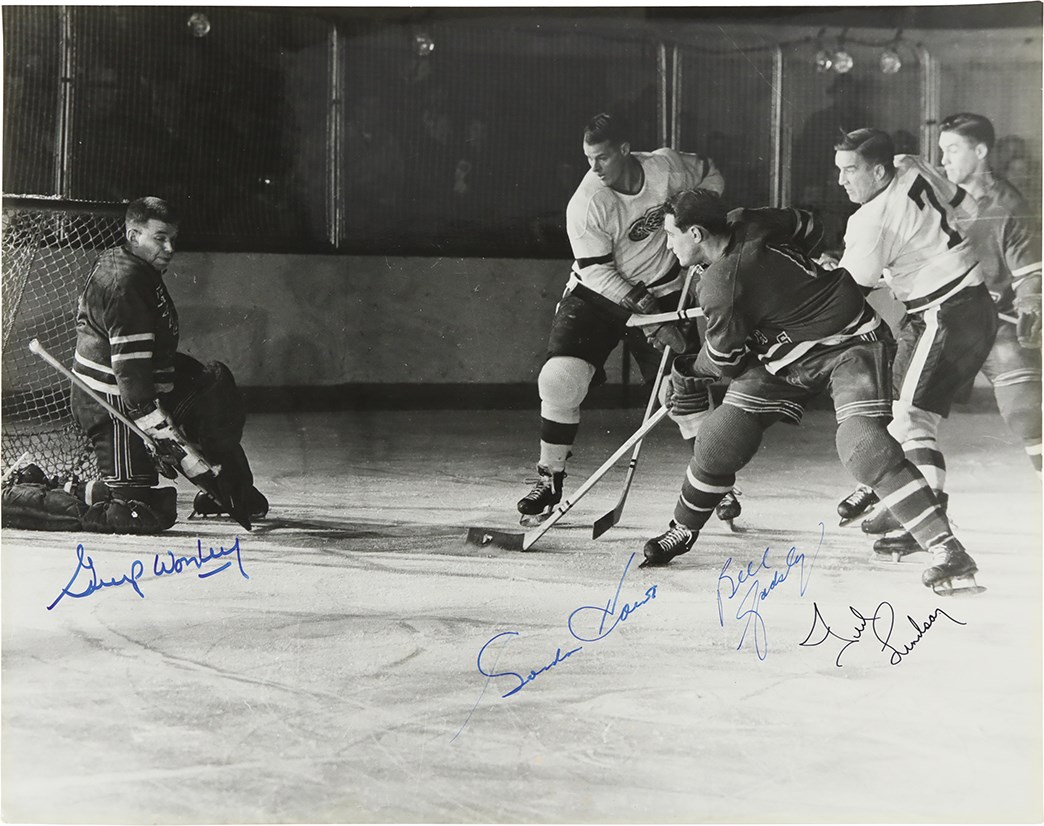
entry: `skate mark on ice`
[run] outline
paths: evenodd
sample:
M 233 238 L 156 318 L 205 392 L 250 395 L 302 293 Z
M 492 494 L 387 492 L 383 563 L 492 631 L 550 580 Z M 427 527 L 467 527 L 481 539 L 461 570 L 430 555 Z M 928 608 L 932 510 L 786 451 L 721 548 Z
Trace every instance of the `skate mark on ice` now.
M 761 661 L 765 660 L 768 652 L 767 627 L 760 609 L 763 603 L 774 591 L 785 583 L 794 567 L 798 568 L 799 596 L 804 597 L 817 558 L 825 536 L 825 523 L 819 522 L 820 538 L 814 553 L 806 568 L 807 556 L 792 545 L 783 560 L 785 567 L 776 567 L 768 561 L 772 548 L 766 547 L 760 558 L 752 559 L 732 570 L 733 558 L 728 556 L 719 573 L 716 588 L 716 597 L 720 627 L 725 628 L 725 602 L 730 602 L 742 593 L 742 597 L 735 611 L 734 620 L 745 623 L 735 650 L 740 650 L 753 626 L 752 635 L 756 654 Z M 762 580 L 767 578 L 771 572 L 771 579 L 763 588 Z
M 940 608 L 933 609 L 921 626 L 910 615 L 906 617 L 916 633 L 914 639 L 904 645 L 901 650 L 891 643 L 895 622 L 895 612 L 890 602 L 882 601 L 877 606 L 871 616 L 865 616 L 853 606 L 848 607 L 856 621 L 851 627 L 851 637 L 843 636 L 832 629 L 820 612 L 817 603 L 813 603 L 814 615 L 811 629 L 805 639 L 799 645 L 807 647 L 815 647 L 822 644 L 831 637 L 843 643 L 835 659 L 835 665 L 840 668 L 842 657 L 849 648 L 862 642 L 864 632 L 869 624 L 870 629 L 877 642 L 881 643 L 880 652 L 889 652 L 889 664 L 893 666 L 900 664 L 904 657 L 908 656 L 923 636 L 941 616 L 958 625 L 967 625 Z M 820 637 L 817 641 L 811 642 L 813 635 Z

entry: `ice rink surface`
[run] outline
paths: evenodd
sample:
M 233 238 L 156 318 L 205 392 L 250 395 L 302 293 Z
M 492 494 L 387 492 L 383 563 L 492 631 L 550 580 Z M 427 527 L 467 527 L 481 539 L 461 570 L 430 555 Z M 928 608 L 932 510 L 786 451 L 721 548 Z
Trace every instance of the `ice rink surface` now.
M 892 567 L 875 565 L 858 524 L 839 528 L 834 506 L 854 486 L 834 454 L 832 413 L 811 411 L 801 427 L 775 426 L 741 479 L 741 534 L 712 519 L 692 552 L 665 569 L 637 570 L 643 541 L 666 527 L 688 457 L 673 425 L 665 422 L 648 439 L 622 523 L 596 541 L 590 524 L 615 504 L 626 460 L 527 553 L 464 545 L 468 525 L 517 529 L 515 507 L 537 455 L 536 412 L 392 412 L 253 416 L 245 439 L 260 487 L 271 499 L 271 516 L 248 534 L 228 520 L 184 521 L 159 538 L 4 531 L 2 549 L 2 814 L 5 821 L 62 823 L 399 822 L 997 821 L 1041 821 L 1041 499 L 1039 482 L 996 413 L 957 413 L 943 428 L 953 520 L 980 568 L 981 595 L 938 597 L 920 584 L 924 555 Z M 567 483 L 567 496 L 636 428 L 640 410 L 586 411 Z M 132 576 L 144 599 L 127 582 L 89 592 L 88 556 L 100 583 Z M 183 486 L 179 503 L 187 515 L 192 491 Z

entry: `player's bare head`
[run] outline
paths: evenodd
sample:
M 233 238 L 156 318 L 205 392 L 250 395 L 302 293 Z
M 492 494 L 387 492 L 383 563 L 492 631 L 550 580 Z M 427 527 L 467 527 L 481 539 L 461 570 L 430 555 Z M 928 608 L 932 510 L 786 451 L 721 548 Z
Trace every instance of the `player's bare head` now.
M 166 269 L 174 255 L 174 243 L 178 234 L 179 217 L 174 210 L 165 200 L 150 196 L 135 200 L 128 205 L 125 217 L 125 236 L 131 252 L 162 273 Z
M 894 159 L 894 144 L 890 135 L 882 130 L 870 128 L 864 128 L 845 133 L 835 145 L 835 163 L 839 171 L 838 183 L 845 188 L 849 198 L 855 203 L 864 204 L 886 187 L 895 174 Z
M 708 242 L 728 236 L 727 210 L 717 193 L 703 189 L 681 191 L 670 198 L 665 209 L 664 228 L 667 235 L 667 245 L 683 266 L 712 262 L 714 256 L 707 246 Z
M 620 185 L 626 175 L 630 145 L 629 127 L 618 117 L 605 113 L 600 113 L 590 120 L 584 130 L 583 150 L 591 169 L 605 186 L 612 187 Z
M 943 167 L 948 179 L 956 184 L 966 184 L 989 168 L 988 156 L 995 143 L 995 132 L 992 124 L 985 116 L 969 113 L 957 113 L 944 119 L 941 125 L 939 144 L 941 150 Z

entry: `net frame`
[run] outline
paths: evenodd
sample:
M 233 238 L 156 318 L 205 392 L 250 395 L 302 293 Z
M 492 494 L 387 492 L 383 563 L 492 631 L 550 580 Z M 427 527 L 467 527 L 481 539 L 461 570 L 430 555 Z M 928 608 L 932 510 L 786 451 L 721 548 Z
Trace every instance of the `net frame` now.
M 68 381 L 28 350 L 28 342 L 36 337 L 59 361 L 71 365 L 76 345 L 76 301 L 101 252 L 122 242 L 124 204 L 4 197 L 2 204 L 2 257 L 0 261 L 3 330 L 2 369 L 0 376 L 0 451 L 4 474 L 16 465 L 37 464 L 50 476 L 92 478 L 98 474 L 92 447 L 70 413 Z

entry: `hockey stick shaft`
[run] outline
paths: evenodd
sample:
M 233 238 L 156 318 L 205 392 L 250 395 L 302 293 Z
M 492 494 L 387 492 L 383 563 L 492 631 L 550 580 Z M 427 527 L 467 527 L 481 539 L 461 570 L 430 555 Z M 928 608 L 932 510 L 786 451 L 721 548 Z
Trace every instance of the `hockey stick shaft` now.
M 41 358 L 57 371 L 70 380 L 112 416 L 140 438 L 153 453 L 157 453 L 159 449 L 154 439 L 125 414 L 110 403 L 99 393 L 92 388 L 80 377 L 67 368 L 51 354 L 34 338 L 29 343 L 28 347 L 31 352 Z M 201 465 L 207 468 L 206 474 L 215 479 L 220 471 L 220 466 L 216 466 L 207 461 L 202 455 L 197 454 L 197 459 Z M 179 465 L 176 470 L 197 488 L 213 498 L 215 497 L 215 492 L 187 475 Z M 248 518 L 243 514 L 238 514 L 230 507 L 233 518 L 247 530 L 251 529 Z
M 654 314 L 631 314 L 625 325 L 629 327 L 640 327 L 658 325 L 671 322 L 695 319 L 704 317 L 704 312 L 699 306 L 693 308 Z
M 3 474 L 0 478 L 0 483 L 4 483 L 19 467 L 26 459 L 30 457 L 31 453 L 30 451 L 25 451 Z
M 628 467 L 621 493 L 614 508 L 593 523 L 592 530 L 592 538 L 596 539 L 619 522 L 635 475 L 643 440 L 639 440 L 635 445 Z M 664 380 L 671 353 L 670 347 L 665 347 L 643 418 L 643 422 L 649 419 L 658 401 L 660 389 Z M 692 280 L 697 272 L 703 269 L 695 266 L 688 268 L 677 307 L 677 313 L 683 311 L 687 303 Z
M 581 499 L 612 467 L 667 415 L 667 407 L 661 407 L 634 432 L 576 491 L 571 498 L 565 499 L 557 505 L 553 514 L 537 528 L 526 534 L 523 541 L 522 550 L 527 550 L 541 536 L 545 533 Z

